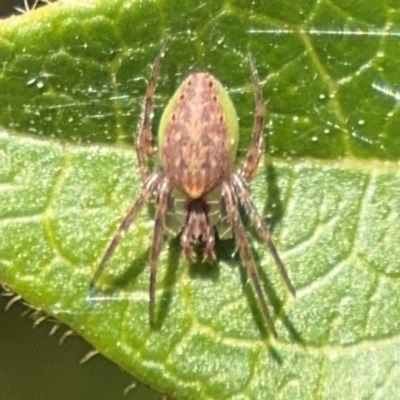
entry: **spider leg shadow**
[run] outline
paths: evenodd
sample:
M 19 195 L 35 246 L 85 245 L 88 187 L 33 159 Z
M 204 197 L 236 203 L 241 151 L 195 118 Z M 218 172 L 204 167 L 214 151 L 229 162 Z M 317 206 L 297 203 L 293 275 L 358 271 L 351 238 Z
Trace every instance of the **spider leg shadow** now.
M 182 250 L 180 242 L 180 234 L 176 237 L 169 240 L 169 244 L 166 273 L 162 283 L 163 293 L 158 300 L 158 309 L 157 316 L 153 325 L 154 329 L 159 330 L 168 314 L 173 297 L 174 289 L 178 280 L 177 273 L 180 259 L 182 258 Z M 211 263 L 203 262 L 199 256 L 194 262 L 189 262 L 189 275 L 191 279 L 210 279 L 216 282 L 219 278 L 219 272 L 218 259 L 220 261 L 219 244 L 220 242 L 217 237 L 216 246 L 216 257 L 217 261 Z M 200 251 L 198 255 L 202 254 Z
M 271 232 L 273 232 L 274 228 L 278 222 L 282 220 L 284 213 L 284 207 L 280 198 L 280 190 L 277 183 L 277 177 L 275 168 L 271 163 L 267 165 L 266 171 L 267 191 L 267 201 L 265 207 L 263 211 L 263 215 L 272 215 L 268 220 Z
M 211 261 L 202 261 L 202 255 L 200 251 L 195 252 L 198 253 L 195 261 L 189 263 L 188 267 L 189 269 L 189 275 L 191 279 L 201 279 L 205 280 L 218 281 L 220 274 L 219 264 L 218 261 L 220 260 L 218 252 L 218 247 L 219 247 L 217 243 L 218 239 L 216 239 L 215 251 L 216 253 L 216 260 Z
M 128 268 L 125 269 L 124 272 L 116 276 L 110 280 L 106 287 L 101 287 L 96 285 L 91 291 L 90 296 L 103 295 L 106 297 L 109 296 L 111 300 L 113 296 L 117 297 L 117 295 L 126 290 L 126 287 L 137 279 L 144 271 L 148 266 L 149 254 L 149 250 L 146 250 L 132 260 Z
M 281 199 L 279 187 L 277 181 L 277 176 L 275 168 L 272 163 L 269 163 L 266 168 L 267 194 L 267 200 L 262 214 L 271 216 L 267 220 L 268 225 L 272 234 L 276 225 L 282 220 L 284 213 L 284 205 Z M 273 289 L 264 271 L 260 269 L 259 274 L 265 290 L 265 293 L 267 293 L 274 311 L 275 315 L 279 314 L 283 324 L 286 328 L 292 340 L 299 344 L 305 344 L 299 333 L 290 321 L 287 315 L 283 310 L 282 303 Z M 255 253 L 256 261 L 259 262 Z M 252 296 L 255 300 L 253 293 Z
M 162 295 L 155 301 L 158 302 L 156 317 L 152 326 L 153 330 L 159 330 L 168 314 L 173 299 L 174 289 L 178 279 L 177 274 L 180 258 L 181 260 L 181 255 L 180 236 L 175 237 L 175 238 L 168 240 L 168 255 L 166 263 L 166 271 L 161 286 L 163 289 Z
M 211 280 L 215 282 L 219 280 L 220 272 L 220 262 L 223 261 L 229 264 L 233 267 L 232 251 L 235 247 L 235 242 L 233 238 L 225 239 L 220 239 L 216 233 L 215 242 L 215 261 L 209 262 L 202 262 L 202 252 L 198 250 L 198 256 L 195 262 L 190 263 L 189 268 L 189 273 L 191 278 L 195 278 L 206 279 Z
M 267 328 L 264 316 L 260 309 L 258 300 L 250 281 L 246 270 L 243 266 L 238 254 L 236 254 L 235 259 L 237 263 L 243 290 L 247 299 L 251 313 L 262 338 L 267 339 L 271 334 Z M 259 276 L 261 281 L 263 291 L 267 296 L 267 303 L 268 307 L 273 309 L 275 315 L 277 314 L 277 310 L 281 308 L 281 304 L 267 277 L 258 269 Z M 256 253 L 252 252 L 258 266 L 259 264 L 259 259 Z
M 144 271 L 148 267 L 149 263 L 149 259 L 150 249 L 148 249 L 143 252 L 131 262 L 129 266 L 122 274 L 115 277 L 112 281 L 113 287 L 118 288 L 124 289 L 129 284 L 135 281 Z
M 268 295 L 269 303 L 273 309 L 275 315 L 279 317 L 289 334 L 292 341 L 296 342 L 298 344 L 305 344 L 299 333 L 294 326 L 290 321 L 287 315 L 284 310 L 283 303 L 277 295 L 270 282 L 265 271 L 259 268 L 259 273 L 260 279 L 264 289 L 264 292 Z M 259 264 L 259 257 L 255 253 L 256 262 Z M 258 318 L 262 317 L 261 312 L 258 312 Z M 257 301 L 253 294 L 252 296 L 254 300 L 252 301 Z M 258 324 L 263 321 L 258 320 Z
M 264 270 L 259 268 L 258 271 L 261 284 L 264 294 L 266 295 L 268 307 L 273 311 L 273 315 L 278 316 L 289 333 L 292 340 L 300 344 L 304 343 L 299 334 L 290 321 L 287 315 L 284 311 L 283 303 L 267 276 Z M 271 336 L 271 332 L 268 330 L 264 316 L 260 309 L 258 301 L 253 288 L 250 282 L 245 268 L 243 268 L 239 255 L 235 255 L 235 259 L 237 262 L 243 289 L 248 302 L 251 313 L 262 338 L 266 339 Z M 279 362 L 282 360 L 274 348 L 269 346 L 272 356 Z M 260 260 L 257 253 L 253 252 L 254 257 L 257 265 L 260 265 Z
M 159 304 L 157 317 L 153 326 L 156 330 L 160 328 L 168 313 L 172 300 L 175 286 L 178 280 L 177 273 L 180 259 L 182 258 L 182 250 L 180 242 L 180 234 L 169 241 L 169 246 L 167 264 L 166 274 L 163 280 L 162 286 L 164 289 L 162 296 L 158 300 Z M 233 240 L 229 240 L 227 246 L 226 241 L 220 241 L 217 236 L 215 247 L 216 257 L 216 261 L 210 262 L 203 262 L 201 247 L 196 248 L 196 259 L 193 263 L 188 261 L 188 270 L 190 279 L 205 279 L 214 281 L 218 281 L 220 273 L 219 260 L 232 260 L 231 255 L 227 256 L 227 249 L 231 249 L 234 244 Z

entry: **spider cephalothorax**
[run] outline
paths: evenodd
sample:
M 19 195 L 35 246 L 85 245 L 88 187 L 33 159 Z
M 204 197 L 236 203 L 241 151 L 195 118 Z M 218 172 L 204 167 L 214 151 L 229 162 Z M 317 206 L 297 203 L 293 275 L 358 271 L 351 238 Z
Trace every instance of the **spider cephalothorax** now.
M 258 212 L 251 198 L 248 186 L 256 172 L 263 151 L 263 129 L 265 113 L 263 100 L 257 72 L 250 56 L 251 75 L 256 105 L 252 138 L 244 164 L 234 171 L 238 137 L 238 125 L 236 113 L 228 94 L 216 78 L 207 73 L 195 73 L 186 78 L 170 100 L 161 118 L 158 137 L 158 153 L 159 163 L 151 163 L 159 166 L 152 172 L 149 166 L 155 153 L 152 144 L 152 116 L 154 94 L 162 57 L 166 47 L 166 41 L 154 64 L 146 92 L 142 119 L 139 129 L 136 146 L 143 187 L 138 199 L 122 223 L 107 250 L 91 282 L 94 285 L 122 237 L 146 202 L 154 195 L 156 207 L 154 232 L 150 256 L 150 300 L 149 307 L 150 323 L 154 318 L 155 288 L 157 268 L 164 230 L 181 233 L 181 246 L 186 257 L 192 261 L 194 256 L 193 246 L 199 242 L 204 244 L 203 257 L 205 261 L 215 258 L 214 245 L 217 230 L 223 237 L 222 226 L 232 231 L 241 257 L 256 293 L 262 311 L 271 332 L 277 335 L 261 287 L 255 262 L 239 212 L 239 206 L 243 206 L 261 237 L 268 247 L 290 291 L 294 294 L 294 289 L 272 241 L 268 227 Z

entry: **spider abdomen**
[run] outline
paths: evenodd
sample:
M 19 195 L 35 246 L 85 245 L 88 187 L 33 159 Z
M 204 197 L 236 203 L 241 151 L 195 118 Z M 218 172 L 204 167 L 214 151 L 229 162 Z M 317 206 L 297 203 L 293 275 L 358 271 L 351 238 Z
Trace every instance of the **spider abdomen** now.
M 197 199 L 210 192 L 217 187 L 230 176 L 237 149 L 238 133 L 238 127 L 237 116 L 233 105 L 227 93 L 218 80 L 208 73 L 197 73 L 189 76 L 176 91 L 163 113 L 160 124 L 159 133 L 159 153 L 162 166 L 167 176 L 171 179 L 172 185 L 187 195 L 190 199 Z

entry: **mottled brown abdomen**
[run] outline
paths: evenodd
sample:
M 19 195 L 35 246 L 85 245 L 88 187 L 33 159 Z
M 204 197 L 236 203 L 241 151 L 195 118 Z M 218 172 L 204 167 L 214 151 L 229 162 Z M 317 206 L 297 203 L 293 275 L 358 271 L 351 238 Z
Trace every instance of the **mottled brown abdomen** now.
M 236 112 L 225 90 L 222 86 L 214 77 L 207 73 L 196 73 L 188 77 L 177 90 L 165 110 L 160 123 L 159 140 L 159 149 L 162 166 L 174 186 L 186 194 L 191 199 L 199 198 L 216 188 L 230 175 L 236 154 L 238 131 Z

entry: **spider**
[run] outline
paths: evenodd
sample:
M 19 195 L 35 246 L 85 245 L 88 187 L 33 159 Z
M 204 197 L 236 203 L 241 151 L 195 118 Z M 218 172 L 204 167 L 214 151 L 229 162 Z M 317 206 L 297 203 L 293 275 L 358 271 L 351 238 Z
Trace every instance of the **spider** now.
M 194 246 L 199 243 L 203 244 L 203 261 L 215 260 L 214 244 L 217 232 L 221 238 L 233 235 L 241 258 L 252 283 L 260 307 L 271 333 L 276 337 L 276 331 L 262 290 L 256 265 L 239 211 L 241 205 L 248 214 L 251 221 L 268 248 L 290 292 L 294 295 L 295 291 L 284 266 L 273 243 L 269 229 L 257 210 L 251 198 L 249 184 L 254 177 L 263 152 L 263 131 L 265 110 L 258 74 L 252 58 L 249 54 L 251 77 L 255 100 L 255 114 L 251 143 L 243 164 L 238 169 L 234 169 L 238 140 L 238 122 L 236 112 L 227 92 L 216 78 L 208 73 L 200 72 L 189 75 L 172 97 L 162 115 L 158 133 L 158 161 L 154 161 L 156 152 L 152 145 L 152 111 L 157 80 L 167 44 L 166 39 L 153 65 L 144 100 L 142 117 L 137 136 L 136 151 L 143 185 L 140 195 L 118 229 L 107 249 L 90 283 L 90 288 L 93 288 L 120 241 L 143 207 L 151 198 L 155 198 L 155 224 L 150 254 L 149 313 L 150 325 L 154 320 L 155 290 L 158 263 L 164 230 L 180 235 L 180 241 L 183 252 L 190 262 L 195 258 Z

